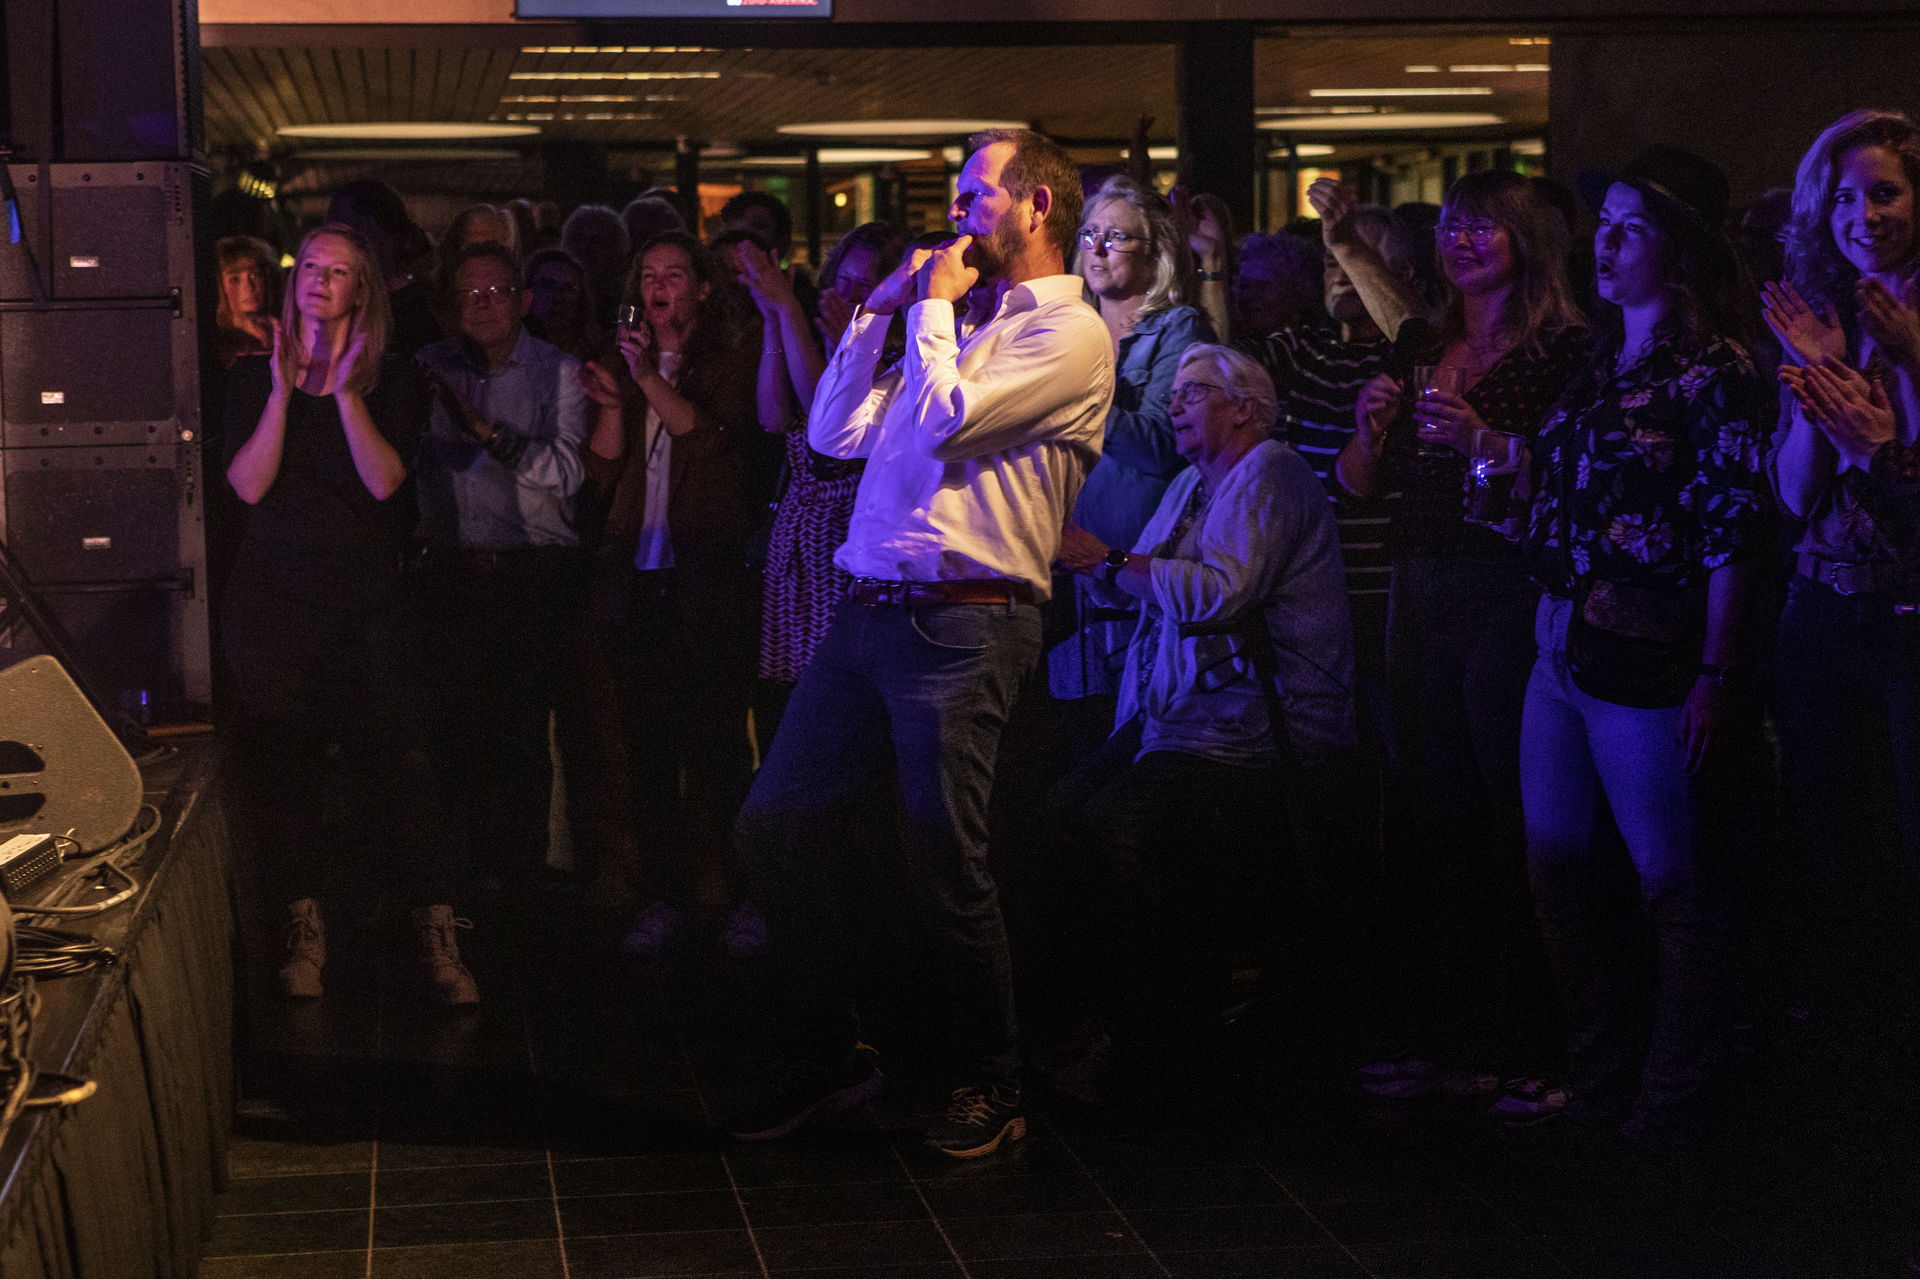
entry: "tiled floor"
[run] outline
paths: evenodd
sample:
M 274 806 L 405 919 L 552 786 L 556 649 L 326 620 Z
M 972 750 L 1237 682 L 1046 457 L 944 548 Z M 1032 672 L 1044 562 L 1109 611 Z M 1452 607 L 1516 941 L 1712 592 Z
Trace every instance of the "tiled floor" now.
M 1257 1024 L 1199 1034 L 1135 1103 L 1097 1114 L 1036 1100 L 1033 1135 L 1012 1154 L 956 1166 L 918 1152 L 915 1112 L 929 1100 L 912 1069 L 880 1106 L 784 1144 L 732 1146 L 714 1136 L 711 1119 L 742 1080 L 734 1029 L 759 997 L 752 972 L 684 953 L 673 976 L 597 960 L 560 911 L 488 920 L 466 942 L 488 1002 L 475 1014 L 446 1013 L 413 1003 L 401 979 L 377 976 L 386 947 L 337 936 L 328 998 L 312 1006 L 253 1005 L 241 1132 L 202 1273 L 208 1279 L 641 1279 L 646 1276 L 967 1277 L 974 1279 L 1151 1279 L 1164 1276 L 1713 1279 L 1835 1279 L 1904 1274 L 1906 1214 L 1919 1211 L 1911 1116 L 1871 1107 L 1888 1074 L 1807 1042 L 1777 1041 L 1749 1069 L 1747 1114 L 1794 1117 L 1743 1120 L 1736 1144 L 1702 1167 L 1661 1167 L 1606 1138 L 1557 1125 L 1514 1133 L 1488 1125 L 1479 1101 L 1374 1102 L 1352 1088 L 1346 1061 L 1282 1011 Z

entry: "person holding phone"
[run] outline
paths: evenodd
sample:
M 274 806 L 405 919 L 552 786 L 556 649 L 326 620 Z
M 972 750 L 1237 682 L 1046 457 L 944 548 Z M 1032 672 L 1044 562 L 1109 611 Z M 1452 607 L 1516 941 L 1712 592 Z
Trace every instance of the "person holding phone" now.
M 291 904 L 277 985 L 288 998 L 318 998 L 328 951 L 324 915 L 349 903 L 362 907 L 388 888 L 410 905 L 417 961 L 434 1000 L 449 1006 L 477 1003 L 477 987 L 460 956 L 452 907 L 456 853 L 429 750 L 420 656 L 404 604 L 400 568 L 415 512 L 402 493 L 429 411 L 429 392 L 410 361 L 387 352 L 388 295 L 371 249 L 353 229 L 329 223 L 302 240 L 269 354 L 243 357 L 235 366 L 226 405 L 227 480 L 251 510 L 229 584 L 223 618 L 224 645 L 241 705 L 237 759 L 266 882 L 273 899 Z M 354 816 L 343 829 L 328 816 L 350 801 Z
M 621 943 L 628 954 L 659 957 L 679 933 L 692 906 L 725 912 L 728 948 L 739 953 L 765 947 L 756 912 L 742 899 L 726 835 L 752 775 L 748 721 L 757 607 L 745 550 L 751 520 L 741 453 L 754 427 L 753 335 L 729 320 L 740 311 L 726 292 L 736 288 L 704 245 L 683 231 L 656 235 L 636 256 L 617 318 L 616 349 L 629 386 L 618 436 L 595 430 L 584 455 L 589 479 L 610 496 L 605 532 L 596 562 L 590 602 L 613 668 L 633 764 L 638 838 L 648 854 L 640 895 L 644 904 Z

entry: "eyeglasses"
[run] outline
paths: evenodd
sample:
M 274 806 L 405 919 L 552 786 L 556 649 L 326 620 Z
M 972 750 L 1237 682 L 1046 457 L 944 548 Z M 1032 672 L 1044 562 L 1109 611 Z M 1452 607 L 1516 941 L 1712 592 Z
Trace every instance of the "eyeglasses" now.
M 472 305 L 503 302 L 520 291 L 516 286 L 489 286 L 484 288 L 458 290 L 456 295 L 463 304 Z
M 1468 221 L 1444 221 L 1436 225 L 1434 234 L 1437 241 L 1442 244 L 1450 243 L 1464 233 L 1475 246 L 1486 246 L 1501 228 L 1499 224 L 1487 218 Z
M 1143 247 L 1147 237 L 1136 236 L 1117 229 L 1109 229 L 1103 232 L 1091 227 L 1081 227 L 1077 233 L 1076 240 L 1081 248 L 1091 250 L 1099 246 L 1110 252 L 1128 252 Z
M 1228 389 L 1214 384 L 1192 381 L 1175 384 L 1166 395 L 1166 401 L 1169 407 L 1183 407 L 1194 403 L 1205 398 L 1208 392 L 1213 391 L 1232 394 Z

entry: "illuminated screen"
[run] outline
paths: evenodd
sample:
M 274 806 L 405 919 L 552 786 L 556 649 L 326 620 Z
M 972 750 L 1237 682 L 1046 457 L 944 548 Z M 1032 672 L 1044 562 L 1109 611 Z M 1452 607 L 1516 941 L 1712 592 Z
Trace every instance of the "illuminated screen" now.
M 832 17 L 832 0 L 516 0 L 516 16 L 528 18 L 719 18 Z

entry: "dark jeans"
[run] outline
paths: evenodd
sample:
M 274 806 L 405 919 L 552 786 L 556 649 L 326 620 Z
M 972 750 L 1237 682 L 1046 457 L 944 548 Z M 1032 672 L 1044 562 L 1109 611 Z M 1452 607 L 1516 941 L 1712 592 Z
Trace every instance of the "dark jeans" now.
M 834 1061 L 851 1049 L 858 1031 L 846 973 L 847 892 L 836 880 L 838 821 L 892 751 L 898 779 L 904 867 L 941 988 L 936 992 L 953 1033 L 955 1078 L 983 1086 L 1017 1078 L 1016 1030 L 1006 932 L 987 858 L 988 807 L 1001 735 L 1021 685 L 1040 650 L 1040 613 L 1034 606 L 960 605 L 869 607 L 847 602 L 797 686 L 735 829 L 754 893 L 767 915 L 781 993 L 784 1047 L 797 1056 Z
M 590 603 L 616 684 L 631 770 L 634 826 L 642 856 L 638 886 L 643 897 L 718 905 L 737 893 L 727 882 L 732 849 L 727 836 L 753 776 L 748 720 L 752 689 L 754 627 L 758 617 L 753 578 L 738 559 L 717 554 L 668 570 L 635 572 L 630 540 L 604 547 L 594 571 Z
M 1682 709 L 1627 709 L 1592 697 L 1575 687 L 1563 657 L 1570 600 L 1543 600 L 1539 612 L 1540 653 L 1528 688 L 1523 736 L 1528 865 L 1536 912 L 1568 1015 L 1571 1080 L 1579 1101 L 1602 1113 L 1632 1100 L 1644 1121 L 1660 1128 L 1687 1128 L 1702 1121 L 1727 1050 L 1735 987 L 1734 932 L 1705 802 L 1734 781 L 1735 760 L 1724 747 L 1697 774 L 1689 775 L 1678 739 Z M 1627 848 L 1641 912 L 1653 929 L 1654 959 L 1651 1025 L 1642 1014 L 1646 995 L 1634 975 L 1635 902 L 1617 891 L 1614 845 L 1603 836 L 1608 813 Z
M 530 876 L 544 864 L 549 839 L 552 774 L 549 723 L 555 702 L 562 627 L 576 616 L 585 574 L 577 548 L 529 548 L 500 554 L 428 551 L 414 580 L 428 660 L 426 669 L 435 709 L 436 749 L 447 778 L 447 796 L 474 869 L 508 877 Z
M 1888 593 L 1845 596 L 1803 577 L 1794 578 L 1779 626 L 1774 696 L 1787 796 L 1813 892 L 1808 913 L 1817 928 L 1813 956 L 1830 958 L 1840 984 L 1884 1005 L 1884 980 L 1911 971 L 1920 887 L 1920 616 L 1896 615 Z M 1862 961 L 1862 943 L 1882 953 Z M 1895 955 L 1883 951 L 1887 940 L 1901 948 Z
M 1117 731 L 1073 768 L 1048 797 L 1042 823 L 1068 853 L 1056 888 L 1064 909 L 1057 930 L 1066 942 L 1069 996 L 1079 1014 L 1124 1023 L 1147 1014 L 1148 996 L 1163 994 L 1177 1012 L 1188 1012 L 1225 970 L 1221 944 L 1237 931 L 1263 943 L 1274 936 L 1284 879 L 1274 869 L 1292 850 L 1275 768 L 1235 766 L 1180 752 L 1156 751 L 1136 759 L 1143 733 L 1137 719 Z
M 1401 941 L 1409 1032 L 1425 1048 L 1452 1046 L 1480 1053 L 1552 1051 L 1558 1033 L 1539 1011 L 1547 985 L 1525 879 L 1519 780 L 1521 712 L 1535 653 L 1534 612 L 1539 593 L 1516 560 L 1403 554 L 1395 558 L 1391 591 L 1387 680 L 1393 738 L 1386 862 L 1390 881 L 1402 887 L 1392 907 Z

